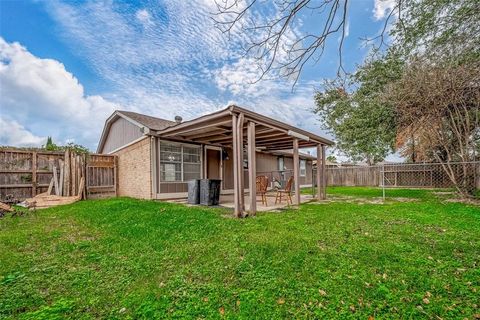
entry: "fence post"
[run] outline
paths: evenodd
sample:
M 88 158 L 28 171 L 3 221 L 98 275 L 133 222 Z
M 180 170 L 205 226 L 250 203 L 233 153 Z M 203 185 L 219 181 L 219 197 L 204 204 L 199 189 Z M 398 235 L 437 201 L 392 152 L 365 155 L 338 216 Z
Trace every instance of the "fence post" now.
M 32 152 L 32 197 L 35 197 L 37 193 L 37 152 L 33 151 L 35 152 Z
M 118 195 L 119 184 L 118 183 L 118 158 L 115 154 L 114 157 L 114 181 L 115 197 L 119 196 Z
M 382 189 L 383 201 L 385 201 L 385 164 L 383 164 L 382 167 Z

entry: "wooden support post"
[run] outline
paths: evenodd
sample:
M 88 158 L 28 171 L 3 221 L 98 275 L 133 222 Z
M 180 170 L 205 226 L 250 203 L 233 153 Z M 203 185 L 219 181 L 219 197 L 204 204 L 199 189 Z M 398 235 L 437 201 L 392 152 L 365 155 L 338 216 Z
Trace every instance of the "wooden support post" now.
M 249 180 L 250 202 L 250 206 L 249 210 L 250 214 L 255 215 L 256 211 L 256 164 L 255 141 L 255 123 L 250 121 L 248 124 L 248 164 Z
M 317 194 L 317 199 L 322 201 L 323 197 L 323 184 L 322 180 L 323 176 L 322 171 L 322 164 L 323 160 L 322 155 L 322 145 L 318 143 L 317 148 L 317 159 L 316 174 Z
M 298 143 L 298 139 L 294 139 L 293 142 L 293 152 L 294 172 L 294 177 L 295 197 L 295 203 L 299 206 L 301 202 L 300 193 L 300 187 L 299 178 L 300 174 L 299 169 L 300 171 L 299 164 L 299 156 Z
M 232 118 L 232 142 L 233 148 L 232 152 L 233 154 L 233 158 L 234 192 L 234 215 L 237 217 L 241 217 L 241 213 L 239 199 L 239 189 L 238 164 L 238 160 L 237 147 L 238 141 L 237 134 L 238 136 L 237 127 L 237 115 L 233 113 Z
M 241 112 L 238 117 L 237 130 L 237 135 L 238 143 L 237 141 L 238 156 L 237 158 L 238 162 L 238 166 L 239 194 L 239 202 L 241 214 L 242 218 L 244 213 L 245 207 L 245 198 L 244 181 L 243 158 L 243 132 L 244 116 Z
M 32 184 L 32 197 L 35 197 L 37 193 L 37 152 L 32 152 L 32 180 L 31 178 Z
M 322 199 L 326 199 L 326 186 L 327 182 L 326 177 L 326 146 L 324 145 L 322 145 L 322 167 L 321 171 L 322 179 Z

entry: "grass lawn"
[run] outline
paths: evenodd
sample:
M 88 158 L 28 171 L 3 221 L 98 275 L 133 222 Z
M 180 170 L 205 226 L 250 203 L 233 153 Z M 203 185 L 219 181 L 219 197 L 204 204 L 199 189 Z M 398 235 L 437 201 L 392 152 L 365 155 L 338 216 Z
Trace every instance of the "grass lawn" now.
M 303 205 L 297 210 L 260 214 L 256 217 L 241 220 L 224 217 L 227 211 L 124 198 L 81 202 L 71 205 L 43 210 L 20 217 L 0 219 L 0 318 L 40 319 L 143 318 L 251 318 L 269 319 L 280 318 L 441 319 L 474 319 L 480 316 L 480 208 L 459 203 L 442 202 L 429 191 L 415 190 L 391 190 L 389 195 L 409 198 L 413 201 L 390 201 L 386 204 L 336 201 L 322 204 L 312 203 Z M 328 193 L 368 198 L 381 196 L 379 189 L 357 188 L 330 188 Z

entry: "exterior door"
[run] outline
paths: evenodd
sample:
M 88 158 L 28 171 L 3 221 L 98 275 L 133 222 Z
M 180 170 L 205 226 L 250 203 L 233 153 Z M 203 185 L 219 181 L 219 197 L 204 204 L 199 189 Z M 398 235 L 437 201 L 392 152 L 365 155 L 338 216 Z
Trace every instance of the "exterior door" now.
M 222 155 L 221 150 L 213 149 L 208 148 L 207 150 L 206 148 L 206 178 L 209 179 L 222 179 L 221 168 L 221 157 Z

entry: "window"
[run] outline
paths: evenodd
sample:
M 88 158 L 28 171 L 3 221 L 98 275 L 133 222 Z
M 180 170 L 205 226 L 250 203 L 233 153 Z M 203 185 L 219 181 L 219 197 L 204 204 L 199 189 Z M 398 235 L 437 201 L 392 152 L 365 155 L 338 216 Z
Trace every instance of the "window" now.
M 300 176 L 305 177 L 306 175 L 306 160 L 302 159 L 300 161 Z
M 284 158 L 282 157 L 278 157 L 278 169 L 279 171 L 283 171 L 285 169 L 284 164 Z
M 187 181 L 193 179 L 199 179 L 201 174 L 201 148 L 198 146 L 189 146 L 176 143 L 161 141 L 160 144 L 160 182 L 178 182 Z

